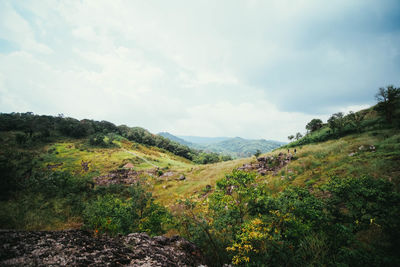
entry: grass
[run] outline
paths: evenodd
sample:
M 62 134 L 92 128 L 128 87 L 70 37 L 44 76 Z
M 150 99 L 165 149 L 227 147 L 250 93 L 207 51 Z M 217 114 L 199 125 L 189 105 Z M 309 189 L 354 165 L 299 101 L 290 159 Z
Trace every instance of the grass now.
M 186 179 L 182 181 L 176 180 L 177 176 L 162 182 L 155 184 L 153 189 L 153 193 L 161 203 L 167 206 L 175 203 L 175 200 L 186 197 L 199 192 L 208 185 L 215 186 L 216 181 L 224 177 L 225 174 L 242 165 L 250 160 L 249 158 L 241 159 L 205 165 L 194 165 L 180 173 L 185 175 Z
M 151 190 L 158 201 L 167 206 L 173 204 L 176 199 L 186 197 L 201 191 L 208 185 L 214 186 L 216 181 L 236 168 L 252 160 L 248 158 L 206 165 L 197 165 L 185 159 L 158 148 L 145 146 L 125 140 L 117 142 L 115 147 L 103 148 L 86 147 L 82 141 L 67 141 L 55 143 L 46 147 L 41 155 L 40 167 L 44 168 L 49 164 L 64 163 L 55 169 L 64 170 L 79 174 L 83 173 L 81 164 L 82 160 L 90 162 L 88 174 L 92 176 L 104 174 L 129 162 L 133 163 L 136 170 L 142 170 L 155 169 L 152 165 L 143 160 L 143 158 L 165 171 L 175 172 L 173 176 L 161 179 L 153 178 L 149 179 Z M 297 151 L 296 158 L 276 175 L 271 174 L 259 178 L 260 182 L 266 183 L 272 193 L 281 191 L 290 184 L 294 185 L 310 187 L 318 186 L 326 182 L 333 176 L 364 176 L 368 175 L 396 180 L 399 173 L 399 155 L 395 152 L 400 150 L 400 134 L 394 130 L 377 130 L 359 134 L 355 134 L 334 140 L 295 147 Z M 276 156 L 280 153 L 287 153 L 287 148 L 282 148 L 266 154 Z M 376 148 L 376 152 L 358 149 L 362 146 L 366 148 L 373 144 Z M 181 174 L 187 178 L 182 181 L 177 179 Z M 125 151 L 125 149 L 135 153 L 138 157 Z M 348 154 L 356 152 L 352 157 Z M 289 148 L 292 154 L 294 148 Z
M 46 165 L 63 164 L 53 169 L 68 171 L 78 174 L 84 172 L 81 165 L 82 161 L 89 162 L 89 174 L 97 175 L 106 173 L 114 169 L 119 168 L 129 162 L 135 166 L 135 170 L 145 170 L 155 168 L 149 162 L 161 168 L 172 166 L 177 169 L 189 167 L 193 165 L 185 159 L 176 156 L 168 152 L 162 151 L 155 148 L 147 148 L 141 145 L 133 146 L 133 143 L 127 141 L 120 147 L 103 148 L 85 147 L 82 141 L 57 142 L 44 148 L 44 152 L 40 155 L 41 161 L 40 168 L 46 168 Z M 135 155 L 129 153 L 125 150 L 132 151 Z M 147 162 L 141 158 L 146 158 Z
M 154 169 L 153 164 L 159 167 L 163 172 L 171 171 L 175 174 L 169 178 L 147 177 L 146 181 L 155 198 L 165 206 L 172 206 L 176 200 L 202 193 L 208 184 L 214 190 L 216 181 L 222 178 L 236 168 L 256 159 L 247 158 L 205 165 L 199 165 L 161 149 L 153 147 L 149 147 L 125 140 L 114 141 L 115 146 L 105 148 L 88 146 L 86 140 L 80 140 L 64 138 L 49 144 L 40 146 L 30 147 L 29 151 L 35 154 L 34 163 L 34 168 L 46 170 L 48 165 L 63 164 L 52 169 L 66 171 L 74 174 L 92 177 L 105 174 L 130 162 L 134 165 L 135 170 L 147 170 Z M 393 129 L 379 130 L 373 129 L 372 131 L 350 135 L 337 139 L 289 148 L 292 154 L 295 147 L 297 151 L 295 159 L 276 173 L 258 177 L 257 183 L 266 185 L 273 195 L 291 185 L 296 185 L 312 189 L 325 183 L 335 176 L 344 177 L 356 177 L 369 176 L 388 179 L 399 185 L 400 171 L 400 131 Z M 48 201 L 38 196 L 26 196 L 18 199 L 27 201 L 27 205 L 21 205 L 11 202 L 1 202 L 3 212 L 14 215 L 15 225 L 19 225 L 19 220 L 23 217 L 25 221 L 20 223 L 26 229 L 44 230 L 80 227 L 82 222 L 80 217 L 70 212 L 68 206 L 62 199 L 53 199 Z M 6 133 L 2 132 L 0 137 L 4 146 L 16 147 L 17 151 L 26 151 L 29 149 L 14 144 L 14 133 Z M 280 153 L 287 153 L 287 148 L 282 148 L 263 155 L 268 156 L 272 155 L 276 156 Z M 82 161 L 89 162 L 89 171 L 85 173 L 81 165 Z M 375 152 L 360 147 L 368 148 L 371 144 L 376 147 Z M 178 179 L 181 174 L 187 178 L 183 180 Z M 135 154 L 129 154 L 127 150 Z
M 159 167 L 163 172 L 170 171 L 174 172 L 173 176 L 161 179 L 153 178 L 148 179 L 151 190 L 158 201 L 167 206 L 174 203 L 176 199 L 184 197 L 200 191 L 207 185 L 214 186 L 216 181 L 221 178 L 227 173 L 249 161 L 249 158 L 204 165 L 195 164 L 184 158 L 180 157 L 161 149 L 153 147 L 149 147 L 125 140 L 115 142 L 117 146 L 108 148 L 92 147 L 88 147 L 84 140 L 65 140 L 62 142 L 58 142 L 45 146 L 41 150 L 36 168 L 46 169 L 48 165 L 54 165 L 62 163 L 62 165 L 52 168 L 54 170 L 67 171 L 79 175 L 87 175 L 91 177 L 105 174 L 130 162 L 134 165 L 134 170 L 148 170 L 156 168 L 141 158 Z M 89 162 L 89 170 L 86 174 L 81 165 L 82 161 Z M 185 175 L 186 179 L 183 181 L 178 181 L 179 175 Z M 126 150 L 134 153 L 135 155 L 129 153 Z
M 325 142 L 301 146 L 290 148 L 291 154 L 296 147 L 297 152 L 296 156 L 297 160 L 294 160 L 275 176 L 271 174 L 262 178 L 268 185 L 272 192 L 280 191 L 290 184 L 301 186 L 311 187 L 318 186 L 327 182 L 332 176 L 349 177 L 357 177 L 368 176 L 384 178 L 391 180 L 398 184 L 399 183 L 400 161 L 400 132 L 392 129 L 350 135 L 336 140 L 330 140 Z M 287 148 L 283 148 L 264 155 L 277 155 L 280 153 L 287 153 Z M 369 148 L 370 145 L 376 146 L 376 150 L 372 152 Z

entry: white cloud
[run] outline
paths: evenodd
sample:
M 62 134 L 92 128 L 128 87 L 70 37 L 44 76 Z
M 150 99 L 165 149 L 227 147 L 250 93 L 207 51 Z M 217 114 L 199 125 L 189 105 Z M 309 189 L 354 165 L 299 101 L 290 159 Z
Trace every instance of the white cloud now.
M 0 38 L 12 40 L 14 42 L 23 50 L 28 51 L 44 54 L 50 54 L 54 51 L 44 44 L 36 41 L 33 31 L 31 27 L 28 22 L 24 19 L 7 3 L 3 3 L 0 7 L 3 9 L 0 13 Z
M 224 135 L 285 140 L 287 135 L 304 130 L 305 124 L 314 117 L 325 119 L 334 112 L 364 107 L 372 102 L 374 90 L 379 86 L 398 82 L 400 66 L 394 58 L 400 58 L 399 48 L 395 45 L 400 38 L 397 30 L 388 31 L 382 21 L 390 11 L 390 3 L 381 4 L 371 1 L 336 1 L 327 3 L 318 1 L 249 1 L 237 2 L 225 1 L 177 2 L 127 1 L 70 1 L 56 2 L 44 0 L 40 2 L 2 2 L 0 13 L 0 37 L 18 44 L 22 51 L 0 55 L 0 88 L 2 111 L 30 111 L 55 115 L 60 113 L 79 118 L 105 119 L 116 123 L 141 126 L 155 132 L 167 130 L 176 134 L 206 135 L 211 136 Z

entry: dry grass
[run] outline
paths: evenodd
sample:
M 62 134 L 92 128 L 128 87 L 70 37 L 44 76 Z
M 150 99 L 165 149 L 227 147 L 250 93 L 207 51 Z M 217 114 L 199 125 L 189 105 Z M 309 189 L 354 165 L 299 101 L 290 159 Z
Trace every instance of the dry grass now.
M 392 153 L 391 149 L 384 148 L 381 144 L 386 142 L 388 147 L 394 147 L 400 137 L 399 133 L 389 130 L 383 131 L 373 133 L 369 132 L 358 135 L 352 135 L 336 140 L 332 140 L 321 143 L 296 147 L 297 150 L 296 159 L 282 169 L 275 175 L 271 174 L 264 177 L 260 177 L 259 180 L 267 184 L 272 193 L 283 190 L 287 185 L 306 186 L 311 187 L 318 186 L 326 182 L 333 176 L 346 177 L 359 177 L 363 176 L 384 177 L 390 179 L 394 179 L 399 170 L 399 158 L 393 157 L 390 161 L 386 155 Z M 279 149 L 264 155 L 278 155 L 280 152 L 287 153 L 287 149 Z M 371 145 L 377 146 L 376 153 L 365 149 Z M 292 154 L 295 148 L 290 148 Z M 363 146 L 363 150 L 358 149 Z M 350 153 L 356 153 L 351 156 Z
M 207 185 L 214 187 L 217 180 L 223 178 L 226 173 L 230 173 L 233 169 L 238 167 L 251 160 L 249 157 L 244 159 L 240 159 L 212 164 L 204 165 L 193 165 L 192 167 L 182 170 L 180 174 L 185 174 L 186 180 L 182 181 L 178 181 L 175 179 L 171 179 L 155 184 L 153 190 L 153 194 L 157 197 L 159 201 L 165 205 L 173 204 L 178 198 L 187 197 L 200 191 Z

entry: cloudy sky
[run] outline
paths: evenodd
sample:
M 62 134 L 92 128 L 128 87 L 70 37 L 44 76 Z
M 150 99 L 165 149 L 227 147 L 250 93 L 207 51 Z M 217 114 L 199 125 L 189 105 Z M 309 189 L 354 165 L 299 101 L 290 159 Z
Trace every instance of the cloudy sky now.
M 374 95 L 378 88 L 389 84 L 400 85 L 400 0 L 355 0 L 309 1 L 305 0 L 225 1 L 124 1 L 120 0 L 104 1 L 12 1 L 0 0 L 0 112 L 22 112 L 31 111 L 37 114 L 56 115 L 62 113 L 69 117 L 111 121 L 116 124 L 144 127 L 153 132 L 166 131 L 179 135 L 218 136 L 239 136 L 247 138 L 261 138 L 285 141 L 287 136 L 298 131 L 305 132 L 304 125 L 313 118 L 327 119 L 333 112 L 358 110 L 375 103 Z

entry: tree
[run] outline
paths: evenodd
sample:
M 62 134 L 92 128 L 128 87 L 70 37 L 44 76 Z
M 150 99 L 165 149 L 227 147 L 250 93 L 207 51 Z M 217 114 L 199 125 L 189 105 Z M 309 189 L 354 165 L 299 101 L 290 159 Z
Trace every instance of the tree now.
M 313 119 L 306 125 L 306 129 L 311 132 L 313 132 L 321 128 L 322 128 L 322 120 L 318 119 Z
M 328 119 L 328 123 L 329 127 L 333 130 L 333 132 L 339 131 L 337 132 L 341 132 L 343 128 L 345 123 L 344 116 L 343 112 L 337 112 L 339 113 L 335 113 Z
M 400 95 L 400 88 L 396 88 L 392 85 L 390 85 L 385 88 L 381 87 L 378 92 L 375 96 L 378 102 L 377 109 L 380 111 L 384 112 L 386 119 L 388 123 L 392 123 L 393 115 L 396 105 L 396 101 Z
M 304 136 L 299 132 L 297 132 L 296 135 L 295 139 L 298 140 L 302 138 Z
M 361 112 L 354 113 L 353 111 L 350 111 L 348 115 L 347 114 L 347 119 L 349 123 L 353 125 L 358 132 L 362 131 L 361 130 L 361 123 L 364 118 L 365 114 Z
M 292 138 L 293 140 L 295 136 L 293 135 L 289 135 L 288 138 L 291 142 Z
M 261 152 L 258 148 L 254 154 L 254 155 L 257 159 L 258 156 L 260 156 Z

